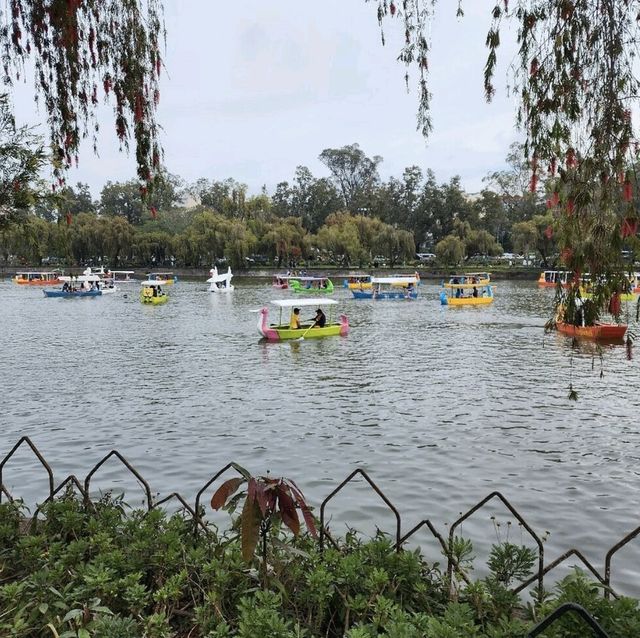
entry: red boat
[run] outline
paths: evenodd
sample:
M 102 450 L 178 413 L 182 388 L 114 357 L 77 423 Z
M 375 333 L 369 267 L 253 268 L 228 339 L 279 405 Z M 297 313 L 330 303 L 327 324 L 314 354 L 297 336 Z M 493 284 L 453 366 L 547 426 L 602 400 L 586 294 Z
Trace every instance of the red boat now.
M 572 324 L 561 322 L 556 322 L 556 327 L 559 332 L 572 336 L 583 338 L 598 340 L 619 340 L 623 338 L 627 329 L 627 325 L 623 324 L 610 324 L 598 323 L 592 326 L 576 326 Z

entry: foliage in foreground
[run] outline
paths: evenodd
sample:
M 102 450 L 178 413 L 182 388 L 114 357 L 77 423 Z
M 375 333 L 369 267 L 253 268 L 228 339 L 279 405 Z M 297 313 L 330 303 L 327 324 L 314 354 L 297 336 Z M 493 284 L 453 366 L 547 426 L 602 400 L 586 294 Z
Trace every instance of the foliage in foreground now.
M 493 548 L 489 561 L 490 576 L 458 589 L 455 602 L 449 602 L 449 588 L 438 564 L 427 564 L 418 550 L 394 553 L 391 541 L 381 533 L 366 543 L 350 532 L 337 548 L 326 549 L 323 556 L 311 537 L 290 538 L 276 522 L 271 528 L 267 570 L 259 570 L 258 558 L 249 566 L 243 559 L 236 530 L 222 536 L 214 532 L 194 534 L 193 522 L 178 515 L 169 516 L 161 511 L 126 511 L 122 503 L 106 498 L 87 510 L 79 500 L 69 496 L 46 506 L 36 526 L 25 532 L 24 508 L 16 504 L 0 504 L 0 635 L 9 637 L 192 638 L 308 638 L 321 637 L 458 638 L 523 638 L 534 623 L 564 601 L 578 602 L 592 612 L 612 638 L 640 635 L 640 612 L 637 601 L 626 599 L 610 602 L 579 572 L 564 580 L 543 602 L 527 608 L 507 588 L 530 572 L 535 559 L 529 550 L 505 542 Z M 546 637 L 561 638 L 585 635 L 579 619 L 567 618 L 546 632 Z M 468 541 L 460 541 L 456 550 L 461 565 L 467 564 L 471 549 Z

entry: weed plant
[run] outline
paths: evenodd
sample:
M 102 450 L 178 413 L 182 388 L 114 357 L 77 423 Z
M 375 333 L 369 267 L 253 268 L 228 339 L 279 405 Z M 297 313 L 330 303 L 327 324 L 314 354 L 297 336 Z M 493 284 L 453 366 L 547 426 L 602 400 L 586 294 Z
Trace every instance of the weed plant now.
M 554 590 L 525 605 L 510 587 L 530 575 L 537 556 L 529 549 L 505 541 L 494 546 L 488 562 L 489 577 L 473 581 L 469 577 L 470 560 L 458 561 L 469 583 L 458 572 L 455 583 L 449 583 L 441 565 L 427 563 L 418 549 L 396 552 L 390 539 L 381 533 L 366 541 L 353 532 L 321 554 L 317 541 L 307 535 L 293 537 L 277 519 L 270 527 L 266 565 L 261 556 L 243 559 L 238 525 L 222 535 L 212 528 L 196 532 L 191 518 L 159 511 L 128 510 L 121 501 L 108 496 L 90 506 L 69 494 L 44 506 L 37 521 L 27 518 L 27 511 L 19 502 L 0 504 L 0 636 L 8 638 L 368 638 L 524 638 L 535 623 L 565 601 L 578 602 L 594 615 L 612 638 L 640 637 L 640 614 L 637 601 L 629 599 L 605 601 L 601 590 L 578 571 L 562 581 Z M 547 638 L 576 638 L 590 635 L 580 619 L 566 617 L 544 633 Z M 459 558 L 469 558 L 472 549 L 467 540 L 458 542 Z

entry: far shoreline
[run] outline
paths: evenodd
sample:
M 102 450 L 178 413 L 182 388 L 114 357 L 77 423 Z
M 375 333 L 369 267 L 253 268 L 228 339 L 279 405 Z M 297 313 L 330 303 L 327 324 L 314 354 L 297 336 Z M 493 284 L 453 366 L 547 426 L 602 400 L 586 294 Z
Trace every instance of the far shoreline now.
M 493 267 L 482 265 L 471 265 L 458 268 L 428 268 L 418 265 L 403 265 L 392 267 L 364 268 L 349 268 L 318 265 L 296 268 L 298 272 L 302 270 L 310 274 L 326 275 L 333 279 L 338 279 L 361 273 L 374 275 L 378 273 L 384 275 L 417 272 L 422 280 L 440 280 L 453 274 L 475 272 L 490 272 L 493 280 L 511 280 L 536 281 L 543 267 L 536 268 L 520 266 L 495 265 Z M 197 281 L 209 277 L 209 269 L 178 268 L 162 267 L 154 268 L 124 265 L 120 265 L 113 270 L 135 270 L 134 279 L 143 280 L 147 272 L 172 272 L 180 279 Z M 80 275 L 85 267 L 76 267 L 32 266 L 26 265 L 21 267 L 12 266 L 0 267 L 0 279 L 13 278 L 17 272 L 30 271 L 47 271 L 62 270 L 65 274 Z M 269 279 L 277 274 L 286 273 L 287 268 L 266 267 L 232 271 L 235 278 Z

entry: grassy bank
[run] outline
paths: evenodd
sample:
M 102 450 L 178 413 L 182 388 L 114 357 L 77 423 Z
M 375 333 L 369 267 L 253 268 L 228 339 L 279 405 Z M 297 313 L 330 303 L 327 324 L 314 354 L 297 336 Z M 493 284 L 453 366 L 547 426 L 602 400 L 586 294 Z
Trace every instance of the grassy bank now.
M 266 564 L 257 556 L 245 563 L 237 530 L 238 519 L 230 532 L 222 534 L 211 528 L 195 535 L 193 521 L 178 514 L 170 516 L 159 510 L 131 510 L 119 501 L 108 498 L 87 506 L 70 494 L 44 507 L 37 524 L 25 518 L 26 512 L 17 504 L 0 504 L 0 636 L 17 638 L 303 638 L 374 638 L 524 638 L 539 620 L 566 601 L 577 602 L 593 614 L 611 638 L 627 638 L 640 635 L 640 612 L 635 599 L 603 600 L 601 590 L 577 572 L 564 580 L 553 592 L 539 596 L 535 604 L 526 604 L 510 589 L 532 571 L 536 556 L 528 549 L 507 543 L 494 546 L 488 562 L 489 577 L 471 582 L 473 549 L 468 542 L 458 538 L 453 550 L 461 572 L 449 583 L 441 565 L 426 562 L 419 550 L 395 552 L 389 539 L 382 534 L 365 542 L 352 532 L 321 554 L 317 541 L 307 536 L 293 537 L 275 520 L 267 535 Z M 565 616 L 542 634 L 550 638 L 575 638 L 591 635 L 581 619 Z

